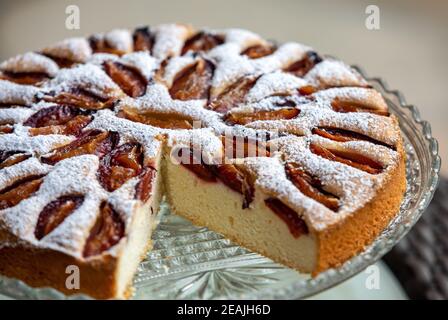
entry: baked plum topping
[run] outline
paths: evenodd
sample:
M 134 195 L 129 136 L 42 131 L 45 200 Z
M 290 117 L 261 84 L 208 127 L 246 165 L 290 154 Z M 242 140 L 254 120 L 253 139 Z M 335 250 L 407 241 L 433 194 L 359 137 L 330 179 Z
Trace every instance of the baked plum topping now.
M 14 72 L 3 72 L 1 73 L 0 74 L 0 79 L 5 80 L 7 80 L 18 84 L 27 85 L 36 85 L 43 81 L 49 79 L 48 75 L 46 73 L 30 72 L 12 73 Z
M 1 169 L 14 165 L 27 159 L 31 157 L 31 155 L 23 152 L 22 151 L 18 151 L 12 150 L 13 151 L 0 150 L 0 169 Z
M 142 170 L 143 157 L 142 148 L 139 144 L 131 143 L 126 143 L 113 150 L 101 158 L 100 165 L 98 171 L 98 176 L 100 183 L 106 190 L 111 192 L 117 189 L 121 186 L 128 180 L 140 174 Z
M 307 86 L 303 86 L 298 89 L 299 94 L 303 96 L 307 96 L 312 94 L 318 91 L 318 89 L 313 86 L 309 85 L 305 85 Z
M 112 207 L 109 203 L 103 202 L 100 207 L 100 212 L 96 222 L 92 228 L 84 248 L 83 255 L 86 258 L 98 255 L 109 249 L 118 243 L 123 238 L 125 231 L 125 226 L 124 222 L 120 216 Z
M 186 41 L 182 50 L 182 56 L 189 51 L 198 52 L 205 52 L 209 51 L 215 47 L 222 44 L 224 41 L 223 37 L 204 32 L 199 32 Z
M 235 82 L 224 90 L 218 97 L 214 98 L 208 106 L 208 108 L 222 114 L 226 113 L 233 108 L 244 101 L 245 97 L 248 92 L 254 85 L 257 79 L 255 78 L 245 77 Z
M 64 159 L 87 154 L 94 154 L 101 158 L 108 153 L 118 144 L 119 138 L 118 133 L 114 132 L 106 132 L 98 130 L 90 130 L 81 134 L 77 139 L 70 143 L 54 150 L 52 155 L 48 156 L 42 157 L 42 162 L 49 164 L 54 164 Z
M 68 121 L 62 125 L 53 125 L 45 127 L 35 128 L 31 128 L 29 131 L 31 136 L 42 135 L 57 134 L 70 135 L 74 135 L 76 136 L 80 134 L 83 128 L 87 126 L 91 122 L 92 118 L 91 116 L 79 115 Z
M 326 127 L 313 128 L 312 133 L 334 141 L 342 142 L 355 141 L 367 141 L 379 145 L 385 146 L 392 149 L 395 149 L 395 147 L 380 141 L 374 139 L 362 134 L 348 130 L 336 128 Z
M 51 59 L 57 64 L 59 68 L 70 68 L 77 63 L 77 62 L 67 58 L 58 57 L 49 53 L 45 53 L 41 52 L 40 54 L 41 54 Z
M 387 110 L 373 109 L 370 107 L 360 103 L 349 101 L 341 100 L 336 98 L 332 101 L 331 105 L 333 110 L 337 112 L 345 113 L 356 112 L 364 112 L 371 113 L 382 116 L 389 116 L 390 114 Z
M 30 176 L 19 180 L 15 182 L 11 185 L 0 191 L 0 210 L 8 208 L 13 207 L 23 200 L 28 198 L 38 190 L 43 181 L 42 176 Z
M 135 98 L 144 95 L 148 82 L 138 71 L 133 68 L 131 68 L 119 63 L 111 61 L 106 61 L 104 64 L 104 68 L 106 72 L 113 81 L 122 89 L 124 93 L 131 97 Z
M 140 113 L 136 111 L 129 109 L 123 109 L 118 112 L 118 117 L 124 118 L 132 121 L 137 122 L 156 127 L 168 129 L 193 129 L 193 121 L 192 119 L 182 115 L 173 113 L 166 113 L 150 111 Z
M 253 112 L 247 113 L 233 113 L 231 112 L 227 114 L 225 118 L 225 122 L 230 125 L 240 124 L 241 125 L 245 125 L 252 122 L 256 121 L 277 120 L 283 120 L 295 118 L 300 112 L 300 110 L 296 108 L 281 108 L 276 110 L 264 111 Z
M 276 48 L 275 46 L 269 44 L 265 45 L 255 45 L 248 48 L 243 51 L 242 54 L 250 58 L 251 59 L 256 59 L 264 57 L 270 55 L 275 52 Z
M 91 48 L 94 53 L 107 53 L 114 54 L 120 56 L 126 53 L 126 52 L 116 48 L 114 48 L 114 46 L 108 42 L 106 38 L 97 36 L 98 35 L 94 35 L 88 38 L 88 40 Z
M 53 106 L 39 110 L 28 118 L 23 124 L 27 126 L 35 128 L 51 126 L 64 124 L 75 117 L 75 116 L 83 114 L 79 109 L 73 107 L 62 105 L 64 106 Z
M 10 157 L 19 153 L 21 153 L 21 151 L 11 150 L 0 150 L 0 164 L 1 164 L 5 161 Z
M 264 141 L 258 140 L 251 138 L 245 137 L 243 138 L 234 136 L 230 138 L 223 135 L 221 139 L 224 147 L 224 153 L 225 157 L 229 159 L 233 159 L 251 157 L 270 157 L 270 149 Z
M 199 178 L 205 181 L 210 182 L 216 182 L 217 180 L 215 175 L 210 165 L 206 164 L 201 160 L 199 155 L 195 154 L 195 153 L 191 148 L 185 147 L 183 148 L 179 148 L 176 152 L 176 156 L 178 159 L 182 159 L 180 162 L 182 166 L 183 166 L 195 174 Z
M 84 109 L 91 110 L 99 110 L 113 107 L 115 103 L 116 99 L 115 98 L 105 99 L 94 94 L 84 89 L 77 88 L 72 90 L 69 92 L 62 92 L 57 94 L 51 93 L 43 96 L 43 101 L 55 103 L 61 105 L 65 105 Z
M 299 77 L 302 77 L 306 75 L 314 66 L 322 61 L 322 59 L 317 53 L 313 51 L 309 51 L 305 56 L 305 57 L 293 63 L 286 68 L 285 71 L 293 74 Z
M 72 135 L 78 135 L 84 127 L 92 121 L 92 117 L 83 112 L 79 109 L 68 106 L 53 106 L 48 108 L 42 109 L 34 114 L 24 122 L 24 125 L 32 127 L 29 131 L 31 135 L 61 134 Z
M 149 199 L 152 189 L 152 185 L 155 179 L 157 171 L 153 166 L 144 166 L 144 157 L 142 147 L 140 144 L 134 143 L 126 143 L 114 149 L 109 153 L 100 159 L 100 165 L 98 171 L 98 179 L 103 188 L 110 192 L 114 191 L 123 185 L 128 180 L 135 177 L 139 177 L 139 180 L 135 187 L 135 199 L 145 202 Z
M 29 105 L 25 103 L 15 102 L 17 103 L 4 103 L 0 102 L 0 109 L 12 109 L 22 107 L 30 107 L 33 105 L 29 104 Z M 9 123 L 2 121 L 1 123 L 2 125 L 7 124 L 11 124 L 13 123 Z
M 304 234 L 308 234 L 308 228 L 304 220 L 292 209 L 281 201 L 275 198 L 269 198 L 265 200 L 265 204 L 278 216 L 286 223 L 293 237 L 298 238 Z
M 169 91 L 173 99 L 185 100 L 200 99 L 207 99 L 208 101 L 211 80 L 213 76 L 214 66 L 211 62 L 201 59 L 193 65 L 186 68 L 176 76 L 172 86 Z
M 140 179 L 135 188 L 135 199 L 145 202 L 150 198 L 155 180 L 156 179 L 157 171 L 154 167 L 150 166 L 145 167 L 139 175 Z
M 146 51 L 151 52 L 154 42 L 154 36 L 151 32 L 149 27 L 143 27 L 135 30 L 133 34 L 133 37 L 134 51 Z
M 302 169 L 297 165 L 289 162 L 286 166 L 286 172 L 288 177 L 293 183 L 304 195 L 309 197 L 319 202 L 331 210 L 336 212 L 340 208 L 339 199 L 334 195 L 324 190 L 321 183 L 317 178 L 313 177 Z
M 84 197 L 77 195 L 71 195 L 69 196 L 62 196 L 46 205 L 43 209 L 39 216 L 37 224 L 35 230 L 35 237 L 39 240 L 41 239 L 58 227 L 59 225 L 83 203 Z
M 7 134 L 12 133 L 14 129 L 12 125 L 8 124 L 3 124 L 5 125 L 0 125 L 0 134 Z
M 358 169 L 366 172 L 372 174 L 378 174 L 382 172 L 383 166 L 375 161 L 360 154 L 354 152 L 338 150 L 325 148 L 313 143 L 310 146 L 310 150 L 315 154 L 332 161 L 336 161 Z

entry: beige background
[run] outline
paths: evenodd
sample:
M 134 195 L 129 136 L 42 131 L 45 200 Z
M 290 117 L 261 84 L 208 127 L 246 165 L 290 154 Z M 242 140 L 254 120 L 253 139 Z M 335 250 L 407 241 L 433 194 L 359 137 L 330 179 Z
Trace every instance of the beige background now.
M 404 93 L 408 101 L 417 105 L 420 109 L 424 119 L 430 120 L 434 135 L 439 139 L 442 158 L 448 162 L 448 123 L 447 85 L 448 67 L 448 1 L 358 1 L 354 0 L 334 1 L 262 0 L 185 0 L 141 1 L 123 0 L 117 1 L 99 0 L 0 0 L 0 61 L 21 52 L 35 49 L 69 36 L 86 35 L 96 31 L 104 31 L 117 27 L 132 27 L 145 24 L 154 24 L 173 21 L 191 23 L 197 26 L 222 27 L 241 27 L 250 29 L 268 38 L 281 41 L 292 40 L 303 42 L 316 48 L 321 52 L 332 54 L 352 64 L 359 64 L 371 75 L 380 76 L 387 80 L 391 87 L 399 89 Z M 65 29 L 65 7 L 70 4 L 77 4 L 81 11 L 81 29 L 73 31 Z M 369 31 L 365 26 L 365 9 L 368 4 L 379 5 L 381 16 L 381 30 Z M 442 168 L 448 175 L 448 165 Z

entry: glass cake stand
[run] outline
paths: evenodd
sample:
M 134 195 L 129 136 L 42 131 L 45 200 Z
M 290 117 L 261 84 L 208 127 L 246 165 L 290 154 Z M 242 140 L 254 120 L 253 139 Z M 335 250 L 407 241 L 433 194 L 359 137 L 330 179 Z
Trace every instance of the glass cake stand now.
M 154 248 L 140 265 L 134 280 L 135 292 L 133 299 L 295 299 L 308 297 L 334 286 L 353 276 L 378 260 L 394 246 L 413 226 L 427 207 L 437 186 L 440 163 L 437 141 L 432 137 L 429 123 L 421 120 L 418 110 L 413 106 L 406 103 L 400 92 L 388 89 L 387 85 L 379 78 L 368 78 L 360 68 L 355 66 L 374 88 L 383 94 L 391 110 L 399 119 L 404 139 L 407 157 L 406 166 L 407 188 L 399 213 L 375 241 L 360 254 L 336 269 L 331 269 L 312 278 L 308 275 L 298 273 L 237 245 L 222 236 L 203 227 L 196 227 L 184 219 L 170 213 L 168 207 L 163 205 L 159 215 L 160 223 L 153 235 Z M 0 294 L 17 299 L 89 299 L 84 295 L 67 296 L 51 288 L 31 288 L 21 281 L 0 276 Z

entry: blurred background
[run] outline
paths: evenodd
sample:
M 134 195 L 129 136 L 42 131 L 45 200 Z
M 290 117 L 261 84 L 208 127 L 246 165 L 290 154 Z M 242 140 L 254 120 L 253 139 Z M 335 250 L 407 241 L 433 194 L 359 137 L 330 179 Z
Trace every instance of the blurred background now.
M 381 1 L 344 0 L 340 1 L 258 0 L 162 0 L 158 1 L 142 0 L 0 0 L 0 61 L 19 53 L 37 49 L 67 37 L 85 35 L 118 27 L 132 28 L 141 25 L 174 22 L 190 23 L 198 27 L 205 26 L 218 28 L 233 27 L 247 28 L 267 38 L 282 41 L 299 41 L 314 47 L 320 52 L 334 55 L 351 64 L 359 64 L 372 76 L 381 76 L 394 88 L 401 90 L 409 102 L 419 106 L 423 118 L 430 121 L 434 135 L 438 139 L 443 163 L 448 161 L 448 130 L 447 126 L 448 114 L 447 96 L 448 90 L 448 1 L 429 0 L 425 1 L 409 0 Z M 81 20 L 80 30 L 66 30 L 65 25 L 66 16 L 65 8 L 73 3 L 80 8 Z M 367 5 L 376 4 L 380 10 L 380 30 L 368 30 L 365 25 Z M 442 171 L 448 175 L 448 166 L 442 165 Z
M 392 88 L 402 90 L 408 102 L 420 107 L 422 118 L 431 122 L 434 137 L 438 138 L 442 163 L 448 163 L 448 105 L 447 101 L 448 85 L 448 1 L 426 0 L 367 1 L 353 0 L 331 1 L 267 0 L 164 0 L 159 1 L 137 0 L 0 0 L 0 61 L 17 54 L 41 48 L 61 39 L 122 27 L 133 28 L 140 25 L 151 25 L 168 22 L 190 23 L 198 27 L 204 26 L 216 28 L 239 27 L 249 29 L 267 38 L 282 41 L 299 41 L 316 48 L 319 52 L 334 55 L 348 63 L 361 65 L 370 76 L 379 76 L 386 80 Z M 381 262 L 378 267 L 384 270 L 380 290 L 366 290 L 364 283 L 367 274 L 362 273 L 344 284 L 322 294 L 316 298 L 402 298 L 406 297 L 398 284 Z M 81 23 L 79 30 L 69 30 L 65 28 L 66 6 L 75 4 L 80 8 Z M 380 30 L 368 30 L 365 25 L 367 5 L 377 5 L 380 10 Z M 442 173 L 448 175 L 448 166 L 442 164 Z

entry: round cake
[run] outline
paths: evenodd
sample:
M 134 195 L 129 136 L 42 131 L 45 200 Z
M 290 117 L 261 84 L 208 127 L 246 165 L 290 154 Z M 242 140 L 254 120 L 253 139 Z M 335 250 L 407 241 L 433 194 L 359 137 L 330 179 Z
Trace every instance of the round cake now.
M 129 298 L 133 276 L 141 260 L 151 248 L 151 234 L 156 225 L 159 204 L 163 198 L 174 213 L 224 235 L 236 243 L 301 272 L 315 275 L 329 268 L 337 267 L 361 251 L 378 236 L 398 211 L 405 188 L 405 157 L 398 121 L 389 111 L 384 99 L 359 73 L 339 60 L 322 56 L 309 47 L 295 42 L 275 44 L 249 31 L 238 29 L 215 30 L 209 29 L 197 30 L 188 25 L 170 24 L 126 30 L 120 29 L 83 38 L 71 38 L 39 50 L 16 56 L 0 64 L 0 274 L 20 279 L 32 286 L 50 286 L 68 294 L 83 293 L 96 298 Z M 82 277 L 78 290 L 67 287 L 67 266 L 79 267 Z

